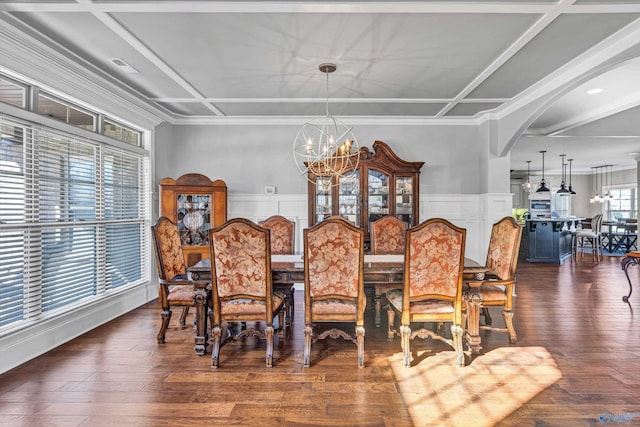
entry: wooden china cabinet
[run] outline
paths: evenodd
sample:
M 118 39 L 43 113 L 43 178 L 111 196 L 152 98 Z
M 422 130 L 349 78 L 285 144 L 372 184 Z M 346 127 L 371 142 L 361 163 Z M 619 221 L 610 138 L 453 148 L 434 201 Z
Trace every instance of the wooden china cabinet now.
M 309 225 L 312 226 L 333 215 L 340 215 L 365 231 L 365 238 L 368 248 L 370 223 L 386 215 L 392 215 L 406 222 L 409 227 L 417 225 L 419 221 L 419 182 L 420 170 L 425 162 L 409 162 L 401 159 L 383 142 L 375 140 L 372 153 L 367 147 L 360 148 L 360 160 L 357 167 L 338 177 L 323 176 L 309 173 L 308 199 Z
M 159 186 L 160 216 L 165 216 L 178 225 L 182 245 L 187 265 L 192 266 L 202 259 L 210 257 L 209 242 L 209 229 L 223 224 L 227 219 L 227 188 L 225 182 L 221 180 L 212 181 L 207 177 L 200 174 L 191 173 L 183 175 L 176 179 L 170 178 L 162 179 Z

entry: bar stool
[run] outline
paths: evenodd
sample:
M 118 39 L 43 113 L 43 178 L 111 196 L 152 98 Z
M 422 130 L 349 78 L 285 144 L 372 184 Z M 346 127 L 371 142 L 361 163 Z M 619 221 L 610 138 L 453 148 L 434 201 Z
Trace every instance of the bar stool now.
M 576 230 L 572 235 L 572 258 L 577 259 L 577 255 L 578 245 L 582 248 L 584 247 L 584 239 L 587 239 L 591 244 L 593 260 L 596 262 L 600 262 L 602 256 L 601 247 L 601 229 L 603 218 L 602 214 L 598 214 L 592 219 L 591 223 L 592 229 L 586 229 Z M 583 257 L 584 253 L 580 255 Z

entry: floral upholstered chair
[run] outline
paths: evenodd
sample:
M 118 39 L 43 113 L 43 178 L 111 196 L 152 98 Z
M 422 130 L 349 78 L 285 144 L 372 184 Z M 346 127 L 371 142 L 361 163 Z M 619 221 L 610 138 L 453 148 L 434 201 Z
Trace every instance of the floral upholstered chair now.
M 258 223 L 260 226 L 270 229 L 271 251 L 271 255 L 283 255 L 294 254 L 295 248 L 295 222 L 279 215 L 274 215 Z M 294 310 L 294 286 L 292 283 L 287 290 L 287 297 L 285 301 L 286 322 L 288 327 L 293 322 Z
M 509 333 L 510 342 L 515 343 L 517 338 L 512 319 L 513 315 L 512 308 L 515 280 L 515 275 L 523 227 L 518 224 L 512 216 L 506 216 L 492 226 L 492 231 L 485 265 L 488 269 L 483 282 L 478 290 L 486 325 L 481 325 L 480 328 Z M 488 307 L 503 307 L 502 314 L 506 328 L 491 327 L 491 318 L 488 312 Z M 472 290 L 465 290 L 469 294 Z
M 365 302 L 363 278 L 364 244 L 364 231 L 340 217 L 334 216 L 304 231 L 305 308 L 304 351 L 304 367 L 310 367 L 311 343 L 320 339 L 340 337 L 354 342 L 357 346 L 358 367 L 364 367 L 364 314 Z M 325 322 L 355 323 L 355 335 L 336 328 L 326 330 L 318 335 L 314 334 L 315 324 Z
M 371 223 L 371 246 L 372 254 L 395 254 L 400 255 L 404 254 L 405 248 L 405 235 L 407 223 L 393 216 L 385 216 Z
M 463 344 L 462 291 L 466 230 L 455 226 L 444 219 L 434 218 L 408 230 L 405 257 L 404 288 L 387 291 L 389 333 L 392 338 L 395 332 L 393 328 L 396 314 L 401 315 L 401 326 L 400 331 L 404 365 L 409 368 L 411 362 L 410 339 L 432 337 L 447 343 L 456 350 L 456 364 L 460 366 L 464 365 Z M 411 329 L 412 325 L 417 326 L 418 322 L 451 323 L 452 339 L 446 338 L 441 327 L 437 332 L 425 328 Z
M 269 230 L 243 218 L 237 218 L 228 221 L 222 225 L 210 230 L 210 239 L 212 278 L 212 334 L 213 338 L 212 359 L 212 367 L 219 367 L 219 349 L 234 337 L 232 328 L 227 327 L 227 337 L 222 338 L 223 322 L 239 322 L 254 321 L 258 327 L 263 322 L 266 329 L 246 328 L 235 336 L 257 336 L 266 340 L 266 366 L 271 368 L 273 357 L 273 341 L 274 337 L 273 316 L 278 315 L 280 329 L 283 325 L 283 308 L 285 296 L 284 292 L 274 292 L 272 284 Z
M 293 254 L 295 249 L 295 222 L 279 215 L 274 215 L 264 220 L 259 222 L 260 226 L 270 229 L 271 233 L 271 255 L 282 255 Z
M 158 343 L 164 343 L 166 333 L 172 314 L 171 307 L 179 306 L 183 308 L 180 320 L 180 325 L 185 327 L 189 307 L 195 306 L 194 297 L 195 293 L 194 282 L 188 280 L 186 266 L 177 225 L 165 217 L 160 217 L 155 224 L 151 227 L 159 279 L 159 300 L 162 310 L 162 323 L 157 338 Z

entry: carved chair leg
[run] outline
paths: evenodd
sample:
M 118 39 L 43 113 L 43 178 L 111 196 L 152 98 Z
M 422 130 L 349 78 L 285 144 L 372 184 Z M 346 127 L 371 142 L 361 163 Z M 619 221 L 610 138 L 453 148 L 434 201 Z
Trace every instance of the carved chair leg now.
M 365 330 L 364 326 L 357 326 L 356 329 L 357 344 L 358 360 L 358 367 L 363 369 L 364 365 L 364 344 Z
M 212 368 L 217 368 L 219 365 L 219 356 L 221 341 L 221 327 L 217 326 L 212 328 L 213 345 L 212 346 Z
M 304 342 L 303 361 L 304 367 L 310 367 L 310 361 L 311 343 L 312 333 L 313 333 L 311 325 L 306 325 L 304 331 Z
M 405 367 L 410 367 L 411 359 L 410 344 L 410 340 L 411 330 L 409 326 L 402 325 L 400 329 L 401 333 L 401 345 L 403 353 L 403 362 Z
M 157 342 L 160 343 L 164 343 L 165 341 L 165 334 L 169 324 L 170 319 L 172 314 L 171 310 L 164 310 L 161 312 L 162 322 L 161 327 L 159 332 L 157 336 Z
M 394 321 L 395 323 L 395 311 L 391 308 L 390 304 L 387 308 L 388 324 L 388 328 L 387 339 L 389 340 L 393 340 L 395 336 Z
M 511 311 L 503 310 L 502 313 L 504 320 L 506 326 L 509 334 L 510 343 L 516 343 L 517 338 L 515 329 L 514 328 L 512 319 L 513 317 L 513 312 Z
M 456 354 L 456 366 L 464 366 L 465 363 L 464 358 L 463 345 L 462 341 L 463 331 L 462 326 L 453 324 L 451 327 L 451 331 L 453 338 L 454 347 Z
M 180 323 L 180 326 L 185 326 L 186 324 L 186 319 L 189 311 L 189 307 L 188 306 L 184 306 L 182 309 L 182 310 L 179 323 Z
M 266 367 L 271 368 L 273 359 L 273 348 L 274 330 L 273 326 L 267 326 L 265 330 L 266 340 Z

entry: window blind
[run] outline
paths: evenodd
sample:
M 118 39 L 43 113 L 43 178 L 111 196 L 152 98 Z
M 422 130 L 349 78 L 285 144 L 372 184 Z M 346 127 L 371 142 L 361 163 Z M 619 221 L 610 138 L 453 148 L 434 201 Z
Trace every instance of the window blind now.
M 148 209 L 146 197 L 149 190 L 148 156 L 103 144 L 69 133 L 65 133 L 35 124 L 25 123 L 8 116 L 0 115 L 2 142 L 0 149 L 0 332 L 17 328 L 38 318 L 103 298 L 113 291 L 147 282 L 149 257 L 148 236 Z

